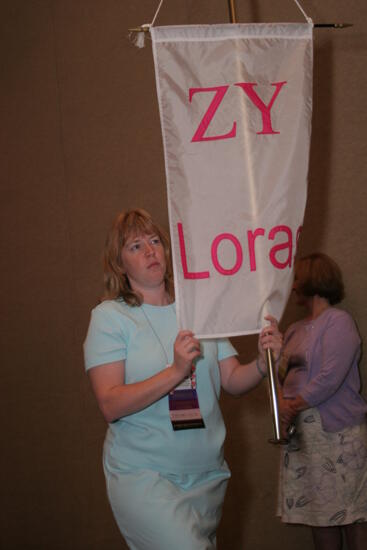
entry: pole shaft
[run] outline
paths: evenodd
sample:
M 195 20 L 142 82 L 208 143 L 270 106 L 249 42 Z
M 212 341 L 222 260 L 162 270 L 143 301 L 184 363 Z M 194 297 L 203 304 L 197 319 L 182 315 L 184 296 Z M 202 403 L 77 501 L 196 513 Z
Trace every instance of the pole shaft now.
M 236 7 L 235 0 L 228 0 L 229 13 L 230 19 L 230 23 L 237 23 Z
M 266 351 L 266 359 L 268 376 L 269 388 L 269 393 L 273 426 L 274 437 L 270 442 L 277 444 L 282 444 L 286 441 L 281 436 L 278 405 L 278 400 L 275 368 L 271 349 L 268 348 Z

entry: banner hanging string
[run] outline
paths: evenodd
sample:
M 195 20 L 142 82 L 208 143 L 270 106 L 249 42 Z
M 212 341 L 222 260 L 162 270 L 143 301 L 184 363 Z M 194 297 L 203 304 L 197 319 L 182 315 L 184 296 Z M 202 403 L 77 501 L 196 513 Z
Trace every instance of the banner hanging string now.
M 159 4 L 152 21 L 150 25 L 151 26 L 153 26 L 158 15 L 160 10 L 163 3 L 163 0 L 160 0 Z
M 301 4 L 299 0 L 294 0 L 299 9 L 304 16 L 307 22 L 312 24 L 312 20 L 306 13 Z M 160 0 L 159 4 L 156 10 L 155 14 L 151 23 L 149 26 L 151 27 L 153 26 L 161 8 L 164 0 Z
M 298 0 L 294 0 L 296 4 L 304 16 L 306 20 L 309 24 L 313 24 L 313 22 L 311 18 L 307 16 L 307 15 L 305 11 L 302 7 L 299 1 Z
M 164 0 L 160 0 L 157 8 L 153 18 L 150 24 L 148 23 L 141 25 L 141 27 L 134 29 L 130 29 L 129 36 L 132 43 L 139 48 L 143 48 L 145 45 L 145 35 L 150 29 L 154 24 L 161 8 Z
M 161 8 L 164 0 L 160 0 L 154 16 L 152 22 L 149 24 L 142 25 L 142 27 L 151 27 L 153 26 Z M 312 23 L 312 19 L 307 15 L 301 4 L 299 0 L 294 0 L 294 1 L 303 15 L 308 23 Z
M 157 8 L 151 23 L 144 24 L 139 27 L 129 29 L 129 38 L 137 47 L 142 48 L 145 46 L 145 34 L 149 33 L 151 27 L 153 27 L 162 6 L 164 0 L 160 0 Z M 353 26 L 351 23 L 313 23 L 313 21 L 306 13 L 299 0 L 294 0 L 294 1 L 308 23 L 313 25 L 316 28 L 327 28 L 342 29 Z M 229 5 L 231 23 L 237 23 L 237 18 L 235 12 L 235 0 L 230 0 Z

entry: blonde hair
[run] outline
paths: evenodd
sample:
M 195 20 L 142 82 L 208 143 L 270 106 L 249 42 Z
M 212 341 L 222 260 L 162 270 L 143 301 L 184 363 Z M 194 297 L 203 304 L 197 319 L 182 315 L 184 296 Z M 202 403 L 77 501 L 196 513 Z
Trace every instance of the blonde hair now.
M 174 298 L 174 290 L 171 258 L 169 238 L 163 229 L 153 221 L 149 213 L 142 209 L 134 209 L 120 213 L 114 221 L 110 230 L 107 235 L 104 251 L 104 283 L 105 291 L 102 300 L 122 298 L 129 306 L 139 306 L 143 303 L 143 299 L 142 295 L 131 288 L 128 278 L 124 272 L 122 263 L 121 252 L 128 239 L 143 235 L 157 235 L 160 239 L 164 249 L 166 264 L 166 271 L 164 279 L 166 291 L 172 301 Z

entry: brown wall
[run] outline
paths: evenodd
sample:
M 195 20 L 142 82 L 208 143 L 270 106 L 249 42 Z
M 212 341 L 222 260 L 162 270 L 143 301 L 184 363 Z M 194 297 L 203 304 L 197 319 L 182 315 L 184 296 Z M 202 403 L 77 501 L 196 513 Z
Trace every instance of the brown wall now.
M 8 549 L 117 549 L 123 547 L 106 500 L 101 463 L 101 451 L 105 426 L 94 401 L 83 370 L 82 347 L 90 311 L 101 291 L 100 255 L 107 226 L 118 209 L 136 206 L 146 207 L 165 225 L 167 217 L 163 156 L 151 48 L 135 49 L 127 39 L 127 28 L 150 21 L 159 0 L 2 0 L 0 21 L 1 135 L 2 178 L 1 217 L 2 302 L 1 315 L 1 482 L 0 547 Z M 344 2 L 303 0 L 303 6 L 316 22 L 351 21 L 355 27 L 343 30 L 316 30 L 313 136 L 311 156 L 309 198 L 301 246 L 303 252 L 321 249 L 335 257 L 343 267 L 348 293 L 344 305 L 355 316 L 365 342 L 367 338 L 366 256 L 364 243 L 366 198 L 367 118 L 365 106 L 367 75 L 367 3 L 363 0 Z M 299 550 L 311 548 L 308 530 L 283 526 L 274 515 L 279 450 L 266 443 L 271 431 L 266 384 L 239 400 L 223 396 L 223 407 L 228 426 L 227 457 L 233 472 L 219 535 L 219 549 L 271 549 L 281 541 L 284 550 L 296 543 Z M 226 0 L 171 0 L 164 3 L 158 24 L 220 23 L 228 20 Z M 237 0 L 240 21 L 302 21 L 299 12 L 292 1 Z M 244 360 L 252 358 L 255 348 L 255 338 L 242 338 L 235 341 Z M 286 312 L 284 326 L 298 314 L 292 306 Z M 366 381 L 367 373 L 365 358 L 361 366 Z

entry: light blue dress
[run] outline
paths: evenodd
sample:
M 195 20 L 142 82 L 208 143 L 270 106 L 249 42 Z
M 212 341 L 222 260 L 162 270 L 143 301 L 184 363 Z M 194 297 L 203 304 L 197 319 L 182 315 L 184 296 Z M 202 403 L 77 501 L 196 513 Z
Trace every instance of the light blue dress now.
M 223 445 L 225 437 L 225 428 L 218 402 L 221 388 L 218 361 L 234 355 L 236 351 L 227 339 L 201 340 L 202 355 L 196 364 L 196 381 L 200 408 L 206 428 L 173 431 L 169 415 L 168 395 L 139 412 L 124 417 L 109 425 L 104 447 L 104 467 L 109 498 L 116 521 L 130 548 L 138 550 L 170 550 L 175 547 L 181 550 L 205 550 L 215 548 L 215 534 L 220 518 L 227 483 L 230 473 L 223 457 Z M 121 360 L 125 360 L 125 380 L 127 384 L 143 380 L 159 372 L 173 361 L 173 346 L 177 333 L 176 315 L 174 305 L 159 307 L 146 304 L 140 307 L 130 307 L 121 300 L 103 302 L 94 309 L 84 347 L 86 369 Z

